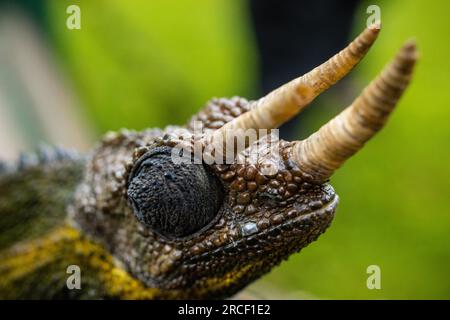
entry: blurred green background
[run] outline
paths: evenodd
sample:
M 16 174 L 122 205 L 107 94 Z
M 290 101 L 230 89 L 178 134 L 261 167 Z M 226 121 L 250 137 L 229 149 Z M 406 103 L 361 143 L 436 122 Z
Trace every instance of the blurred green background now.
M 334 99 L 336 92 L 316 101 L 308 112 L 308 122 L 298 129 L 299 138 L 311 133 L 342 109 L 371 80 L 392 57 L 406 39 L 414 36 L 421 53 L 414 80 L 386 128 L 332 177 L 332 184 L 342 199 L 333 225 L 318 241 L 294 256 L 250 287 L 249 291 L 261 296 L 275 298 L 387 299 L 450 298 L 450 125 L 450 92 L 448 82 L 450 74 L 450 19 L 446 16 L 450 9 L 450 1 L 398 0 L 394 1 L 361 1 L 354 17 L 354 35 L 364 28 L 368 15 L 365 10 L 369 4 L 377 4 L 381 7 L 382 32 L 378 41 L 362 63 L 351 75 L 351 95 Z M 230 0 L 160 1 L 73 1 L 47 0 L 37 5 L 30 1 L 47 34 L 58 65 L 66 76 L 92 126 L 92 137 L 98 137 L 106 131 L 125 127 L 137 129 L 183 123 L 211 97 L 240 95 L 250 98 L 257 98 L 258 56 L 246 1 Z M 65 27 L 68 4 L 78 4 L 82 11 L 82 30 L 69 30 Z M 366 267 L 377 264 L 381 269 L 381 290 L 369 290 L 366 286 Z
M 100 132 L 126 127 L 138 129 L 171 124 L 182 124 L 209 99 L 216 95 L 248 95 L 255 75 L 255 53 L 251 45 L 251 33 L 246 24 L 245 2 L 224 0 L 199 0 L 195 2 L 184 0 L 176 2 L 135 0 L 125 4 L 122 0 L 100 1 L 56 1 L 48 1 L 49 29 L 64 62 Z M 69 3 L 78 3 L 82 11 L 82 29 L 78 32 L 55 26 L 64 26 L 68 15 L 64 11 Z

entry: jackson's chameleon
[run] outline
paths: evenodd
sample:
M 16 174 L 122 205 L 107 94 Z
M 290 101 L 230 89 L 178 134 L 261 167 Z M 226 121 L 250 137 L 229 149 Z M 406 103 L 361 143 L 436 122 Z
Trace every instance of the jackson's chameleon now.
M 0 172 L 0 298 L 117 298 L 128 299 L 195 298 L 222 298 L 231 296 L 316 239 L 331 224 L 339 198 L 328 183 L 332 173 L 367 142 L 384 124 L 410 80 L 416 57 L 415 45 L 409 41 L 402 47 L 396 57 L 350 106 L 307 139 L 299 141 L 274 140 L 271 132 L 256 135 L 256 140 L 232 147 L 234 162 L 224 164 L 202 160 L 198 163 L 174 163 L 173 150 L 180 144 L 192 151 L 198 145 L 203 153 L 211 145 L 229 146 L 234 140 L 230 133 L 251 129 L 275 129 L 298 113 L 316 97 L 343 77 L 361 60 L 378 35 L 379 25 L 374 25 L 365 30 L 347 47 L 322 65 L 256 101 L 248 101 L 242 98 L 213 99 L 184 127 L 169 126 L 164 129 L 150 129 L 139 132 L 124 130 L 107 134 L 90 153 L 82 156 L 55 148 L 42 149 L 37 155 L 22 156 L 17 165 L 1 164 Z M 66 284 L 68 276 L 66 269 L 71 264 L 81 268 L 81 290 L 69 290 Z M 197 122 L 204 126 L 200 134 L 193 132 Z M 256 150 L 261 156 L 256 162 L 251 159 Z M 210 153 L 223 158 L 229 154 Z

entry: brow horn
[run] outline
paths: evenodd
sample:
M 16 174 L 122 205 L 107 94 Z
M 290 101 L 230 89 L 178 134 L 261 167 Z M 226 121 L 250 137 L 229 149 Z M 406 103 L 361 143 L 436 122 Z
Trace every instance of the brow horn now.
M 407 42 L 400 50 L 394 59 L 383 71 L 380 75 L 367 86 L 359 97 L 346 109 L 322 127 L 315 133 L 305 140 L 294 143 L 291 156 L 301 169 L 321 181 L 325 181 L 350 157 L 363 147 L 364 143 L 374 136 L 384 125 L 388 118 L 410 81 L 417 56 L 416 45 L 412 42 Z
M 380 28 L 380 24 L 375 24 L 364 30 L 352 43 L 321 65 L 304 75 L 295 79 L 273 91 L 264 97 L 256 101 L 252 102 L 251 110 L 226 124 L 221 128 L 215 131 L 213 135 L 213 140 L 227 141 L 226 136 L 227 131 L 239 129 L 245 130 L 250 129 L 270 129 L 277 128 L 302 110 L 317 96 L 348 74 L 352 69 L 365 55 L 378 36 Z

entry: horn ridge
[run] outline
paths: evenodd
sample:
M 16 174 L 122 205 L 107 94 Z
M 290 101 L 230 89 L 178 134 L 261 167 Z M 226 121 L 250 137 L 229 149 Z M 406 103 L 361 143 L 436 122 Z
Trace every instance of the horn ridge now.
M 287 83 L 260 99 L 252 102 L 249 111 L 229 122 L 214 132 L 212 140 L 223 139 L 226 135 L 227 131 L 238 129 L 265 129 L 270 130 L 278 127 L 290 119 L 302 110 L 316 97 L 322 92 L 330 87 L 349 73 L 352 69 L 364 56 L 376 39 L 380 30 L 380 24 L 375 24 L 364 30 L 353 42 L 327 61 L 306 74 Z M 227 139 L 225 138 L 224 145 Z
M 325 181 L 350 157 L 354 154 L 383 127 L 391 113 L 410 81 L 417 56 L 416 48 L 414 42 L 407 42 L 400 50 L 394 59 L 374 81 L 365 88 L 360 96 L 346 109 L 305 140 L 294 142 L 291 157 L 298 164 L 300 168 L 319 180 Z
M 317 67 L 307 74 L 297 80 L 308 84 L 313 87 L 316 95 L 318 95 L 333 85 L 351 71 L 365 55 L 377 38 L 381 27 L 378 23 L 367 28 L 345 48 L 321 65 Z

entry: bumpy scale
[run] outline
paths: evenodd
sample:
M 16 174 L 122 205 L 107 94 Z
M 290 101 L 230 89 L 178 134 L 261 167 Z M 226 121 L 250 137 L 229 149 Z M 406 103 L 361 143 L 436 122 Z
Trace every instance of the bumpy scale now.
M 379 25 L 374 25 L 366 30 L 341 52 L 307 74 L 290 82 L 257 101 L 248 101 L 242 98 L 213 99 L 184 127 L 110 133 L 85 157 L 77 157 L 61 151 L 50 150 L 38 157 L 22 157 L 17 169 L 4 164 L 0 165 L 0 298 L 218 298 L 229 297 L 285 259 L 317 239 L 331 223 L 339 199 L 328 182 L 332 174 L 382 128 L 410 80 L 417 54 L 413 42 L 406 43 L 394 59 L 351 105 L 304 141 L 275 141 L 275 146 L 280 152 L 274 155 L 270 152 L 273 146 L 272 135 L 259 134 L 257 144 L 249 142 L 234 149 L 242 161 L 230 164 L 174 163 L 171 157 L 172 149 L 181 141 L 191 147 L 199 141 L 203 149 L 216 142 L 225 146 L 232 142 L 229 132 L 251 129 L 275 129 L 302 110 L 317 96 L 345 76 L 364 56 L 379 34 Z M 68 290 L 66 268 L 74 264 L 80 266 L 82 273 L 82 290 Z M 261 167 L 264 160 L 270 160 L 276 170 L 265 172 Z M 195 122 L 200 121 L 204 127 L 200 137 L 194 137 Z M 250 161 L 255 147 L 262 155 L 261 162 Z

